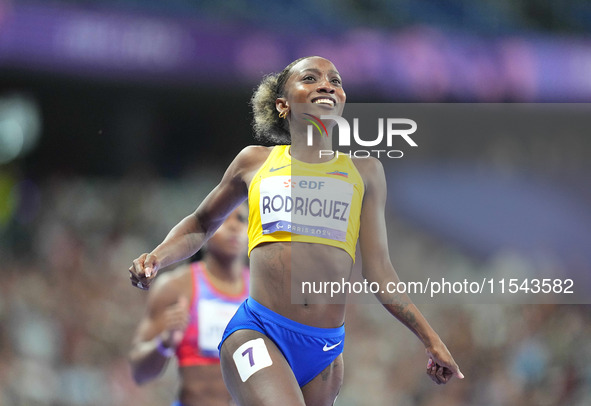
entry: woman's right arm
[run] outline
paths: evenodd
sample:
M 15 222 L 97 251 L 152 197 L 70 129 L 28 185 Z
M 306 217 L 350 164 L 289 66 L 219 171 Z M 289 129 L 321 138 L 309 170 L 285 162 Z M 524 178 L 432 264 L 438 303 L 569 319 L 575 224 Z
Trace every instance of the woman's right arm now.
M 145 383 L 159 376 L 166 367 L 170 358 L 174 355 L 176 349 L 182 340 L 190 319 L 190 313 L 191 287 L 187 290 L 187 280 L 190 280 L 191 269 L 187 266 L 165 274 L 161 276 L 150 291 L 147 300 L 147 310 L 143 316 L 136 330 L 129 356 L 129 362 L 134 380 L 139 384 Z
M 235 158 L 226 171 L 221 181 L 209 194 L 194 212 L 183 219 L 171 230 L 162 243 L 149 253 L 144 253 L 133 261 L 133 265 L 129 268 L 132 285 L 136 286 L 142 289 L 148 289 L 158 270 L 169 265 L 187 258 L 196 253 L 223 222 L 232 210 L 247 198 L 250 178 L 263 163 L 269 152 L 268 147 L 250 146 L 242 150 Z

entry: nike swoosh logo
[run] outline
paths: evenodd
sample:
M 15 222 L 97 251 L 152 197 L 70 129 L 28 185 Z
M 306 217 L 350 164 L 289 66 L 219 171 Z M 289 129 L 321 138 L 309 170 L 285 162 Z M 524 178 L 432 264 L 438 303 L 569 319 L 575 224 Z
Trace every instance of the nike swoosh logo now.
M 269 170 L 269 172 L 274 172 L 281 169 L 285 168 L 291 165 L 292 164 L 287 164 L 289 165 L 286 165 L 276 168 L 271 167 Z
M 342 340 L 337 343 L 331 346 L 328 346 L 328 342 L 327 344 L 326 342 L 323 348 L 323 351 L 329 351 L 335 348 L 339 345 L 341 344 Z

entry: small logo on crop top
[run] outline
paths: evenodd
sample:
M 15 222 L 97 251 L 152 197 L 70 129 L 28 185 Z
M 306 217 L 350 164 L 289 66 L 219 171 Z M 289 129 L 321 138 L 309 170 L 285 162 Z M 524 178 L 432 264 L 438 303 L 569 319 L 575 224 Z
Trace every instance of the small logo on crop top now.
M 272 167 L 269 169 L 269 172 L 274 172 L 287 167 L 291 165 L 292 164 L 289 164 L 279 167 L 276 168 Z
M 325 174 L 332 175 L 341 176 L 345 178 L 348 178 L 348 173 L 346 172 L 336 171 L 332 171 L 334 172 L 328 172 Z
M 321 119 L 313 115 L 307 113 L 303 113 L 306 115 L 312 118 L 313 119 L 304 119 L 307 121 L 311 123 L 319 132 L 320 136 L 324 135 L 322 130 L 324 130 L 324 134 L 327 138 L 328 136 L 327 130 Z
M 317 190 L 321 190 L 326 186 L 326 181 L 320 181 L 304 178 L 305 179 L 295 180 L 291 178 L 283 181 L 284 188 L 295 188 L 302 189 Z M 326 178 L 329 179 L 331 178 Z
M 283 182 L 285 188 L 290 188 L 288 187 L 295 188 L 296 183 L 290 179 L 287 180 Z

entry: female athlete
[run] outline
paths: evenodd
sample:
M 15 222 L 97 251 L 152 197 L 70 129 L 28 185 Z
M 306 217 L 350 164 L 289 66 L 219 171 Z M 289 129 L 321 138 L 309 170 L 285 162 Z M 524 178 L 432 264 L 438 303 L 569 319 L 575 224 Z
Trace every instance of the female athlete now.
M 248 296 L 249 272 L 244 263 L 247 245 L 247 209 L 245 204 L 234 210 L 209 241 L 202 261 L 183 266 L 160 276 L 150 291 L 147 310 L 136 331 L 129 357 L 133 376 L 137 383 L 142 384 L 154 379 L 166 368 L 169 358 L 176 355 L 178 361 L 180 380 L 178 400 L 173 406 L 195 406 L 200 405 L 229 406 L 231 398 L 223 382 L 220 366 L 219 353 L 217 348 L 225 328 L 239 306 Z
M 310 115 L 317 117 L 323 114 L 341 115 L 346 99 L 339 73 L 329 60 L 319 57 L 307 57 L 294 61 L 278 74 L 265 77 L 253 95 L 254 129 L 259 138 L 281 144 L 274 147 L 250 146 L 241 151 L 227 169 L 221 181 L 195 211 L 174 227 L 164 241 L 150 253 L 140 255 L 130 268 L 132 284 L 146 289 L 159 269 L 191 255 L 198 250 L 236 206 L 249 198 L 249 249 L 251 273 L 250 296 L 240 307 L 226 329 L 220 348 L 222 374 L 233 399 L 240 405 L 333 405 L 342 383 L 345 304 L 313 304 L 314 298 L 292 305 L 291 294 L 292 277 L 297 281 L 299 273 L 314 270 L 325 280 L 349 280 L 358 238 L 362 257 L 362 274 L 370 282 L 375 282 L 385 291 L 388 283 L 400 281 L 389 259 L 385 219 L 386 184 L 382 164 L 375 158 L 352 159 L 347 156 L 320 156 L 319 150 L 333 150 L 331 136 L 315 137 L 311 146 L 307 145 L 307 131 Z M 464 378 L 447 348 L 406 294 L 387 294 L 377 293 L 377 297 L 388 311 L 411 330 L 424 344 L 428 358 L 427 373 L 437 384 L 447 383 L 453 375 Z M 313 183 L 326 188 L 314 190 L 316 199 L 290 196 Z M 321 212 L 312 200 L 324 202 Z

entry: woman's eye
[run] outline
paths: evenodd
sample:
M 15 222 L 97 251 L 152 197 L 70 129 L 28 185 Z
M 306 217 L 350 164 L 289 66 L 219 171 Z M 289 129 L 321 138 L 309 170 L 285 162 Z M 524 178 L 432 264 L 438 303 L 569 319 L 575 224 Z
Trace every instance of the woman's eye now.
M 308 81 L 314 80 L 316 79 L 312 76 L 307 76 L 303 78 L 303 80 Z
M 332 83 L 340 85 L 341 84 L 341 80 L 336 78 L 332 80 Z

